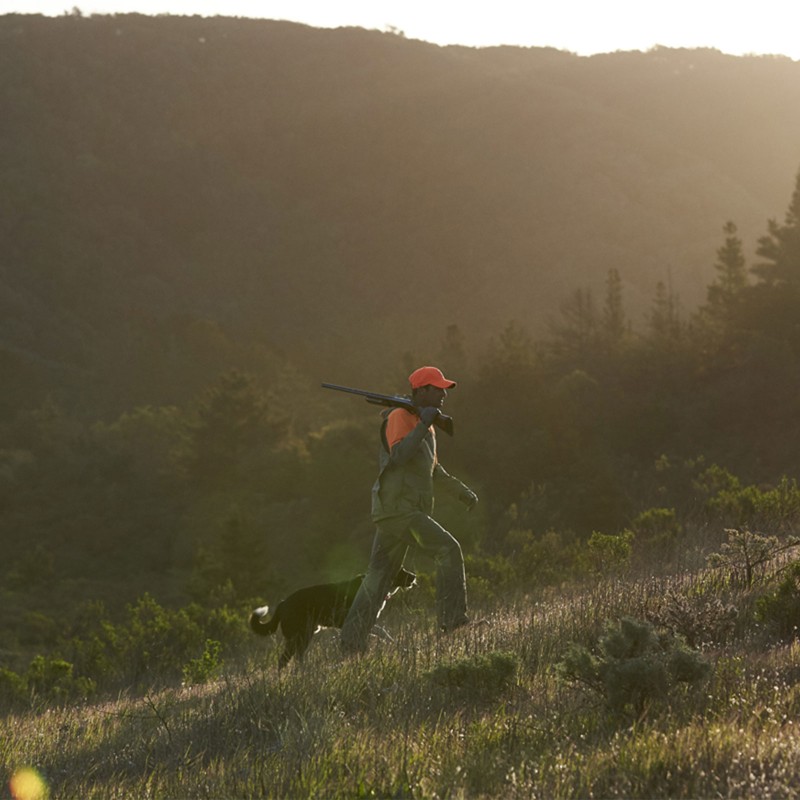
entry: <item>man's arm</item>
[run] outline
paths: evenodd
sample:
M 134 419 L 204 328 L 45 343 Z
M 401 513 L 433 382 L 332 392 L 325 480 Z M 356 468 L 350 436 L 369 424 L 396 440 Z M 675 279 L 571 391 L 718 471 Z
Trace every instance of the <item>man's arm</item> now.
M 437 484 L 441 484 L 446 491 L 455 496 L 471 510 L 477 504 L 478 500 L 477 494 L 457 478 L 449 474 L 443 466 L 437 463 L 434 469 L 433 477 Z
M 391 412 L 387 421 L 386 438 L 390 453 L 389 464 L 396 466 L 402 466 L 412 458 L 419 449 L 429 432 L 429 428 L 421 419 L 407 411 L 399 409 Z

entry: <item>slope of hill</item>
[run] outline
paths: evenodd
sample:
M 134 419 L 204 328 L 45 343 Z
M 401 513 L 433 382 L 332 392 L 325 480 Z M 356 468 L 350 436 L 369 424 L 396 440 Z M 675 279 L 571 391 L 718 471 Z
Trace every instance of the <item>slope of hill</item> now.
M 274 662 L 281 643 L 261 640 L 226 644 L 224 672 L 220 678 L 220 642 L 210 640 L 186 666 L 183 686 L 163 674 L 163 665 L 143 646 L 134 659 L 146 664 L 147 685 L 77 703 L 60 699 L 79 686 L 63 661 L 40 661 L 26 710 L 5 714 L 0 769 L 58 797 L 397 797 L 568 798 L 609 797 L 686 798 L 793 797 L 800 774 L 796 731 L 798 644 L 776 641 L 754 620 L 752 591 L 712 589 L 713 581 L 693 575 L 669 579 L 609 581 L 549 598 L 536 597 L 490 605 L 489 624 L 452 637 L 435 636 L 427 623 L 432 610 L 394 600 L 386 618 L 396 642 L 376 641 L 366 657 L 342 661 L 332 630 L 317 636 L 303 665 L 278 672 Z M 565 667 L 580 655 L 583 668 L 600 674 L 578 681 Z M 657 628 L 640 621 L 644 613 L 672 621 Z M 681 630 L 696 634 L 690 648 L 676 636 Z
M 537 330 L 572 290 L 585 284 L 599 290 L 609 268 L 620 270 L 635 318 L 649 304 L 657 280 L 669 280 L 689 308 L 702 300 L 725 220 L 733 219 L 750 245 L 785 204 L 800 157 L 800 65 L 787 59 L 728 57 L 714 51 L 657 50 L 583 58 L 549 49 L 440 47 L 361 29 L 316 30 L 295 24 L 253 20 L 125 16 L 46 18 L 11 15 L 0 18 L 0 188 L 0 371 L 21 404 L 49 392 L 74 394 L 88 383 L 114 406 L 126 406 L 119 380 L 153 350 L 168 351 L 175 319 L 206 320 L 220 327 L 235 347 L 257 343 L 348 380 L 407 350 L 426 354 L 448 325 L 458 324 L 474 348 L 513 318 Z M 136 398 L 160 403 L 166 388 L 155 381 Z

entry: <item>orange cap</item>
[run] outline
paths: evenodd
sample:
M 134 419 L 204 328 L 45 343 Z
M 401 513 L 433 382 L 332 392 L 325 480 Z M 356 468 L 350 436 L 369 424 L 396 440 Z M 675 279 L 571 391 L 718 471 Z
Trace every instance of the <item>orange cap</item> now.
M 442 389 L 448 389 L 453 388 L 457 385 L 455 381 L 448 380 L 438 368 L 431 366 L 424 366 L 414 371 L 409 377 L 409 381 L 413 390 L 429 385 Z

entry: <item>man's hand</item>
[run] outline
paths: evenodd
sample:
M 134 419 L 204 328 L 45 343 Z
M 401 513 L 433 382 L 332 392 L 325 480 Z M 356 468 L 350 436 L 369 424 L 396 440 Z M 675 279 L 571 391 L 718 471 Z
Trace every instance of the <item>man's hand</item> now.
M 459 500 L 464 503 L 468 510 L 472 510 L 478 502 L 478 496 L 471 489 L 467 489 L 459 495 Z
M 426 427 L 430 427 L 440 415 L 440 412 L 438 408 L 429 406 L 420 409 L 419 413 L 419 417 L 421 421 Z

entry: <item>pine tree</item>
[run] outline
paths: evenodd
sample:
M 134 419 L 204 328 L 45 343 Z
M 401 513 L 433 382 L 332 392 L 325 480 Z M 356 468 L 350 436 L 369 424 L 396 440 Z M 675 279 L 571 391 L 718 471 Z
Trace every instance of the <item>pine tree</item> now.
M 714 266 L 717 271 L 717 279 L 708 286 L 707 293 L 708 307 L 711 312 L 717 314 L 724 313 L 730 310 L 736 299 L 747 285 L 747 276 L 744 256 L 742 250 L 742 241 L 737 235 L 737 228 L 735 224 L 729 221 L 722 229 L 726 237 L 723 245 L 717 251 L 717 260 Z
M 759 239 L 756 252 L 763 260 L 751 269 L 760 280 L 746 294 L 743 305 L 743 327 L 757 332 L 762 336 L 788 345 L 796 352 L 800 352 L 800 328 L 797 321 L 800 314 L 800 171 L 798 171 L 793 195 L 782 225 L 773 219 L 768 222 L 768 233 Z
M 550 327 L 553 338 L 551 345 L 553 351 L 556 355 L 576 358 L 579 363 L 585 360 L 589 355 L 592 344 L 596 338 L 598 327 L 598 320 L 593 295 L 589 289 L 577 289 L 570 298 L 561 305 L 561 321 L 551 323 Z
M 232 370 L 223 375 L 207 390 L 198 406 L 195 422 L 190 426 L 189 451 L 186 458 L 189 474 L 199 482 L 219 481 L 226 482 L 238 478 L 238 468 L 248 452 L 270 446 L 278 438 L 275 426 L 268 420 L 266 399 L 257 387 L 251 376 Z
M 618 269 L 611 269 L 608 273 L 606 283 L 606 293 L 603 311 L 603 331 L 604 337 L 609 344 L 618 343 L 626 333 L 626 322 L 623 303 L 622 282 Z
M 659 281 L 656 287 L 656 292 L 652 308 L 648 317 L 648 323 L 652 339 L 658 342 L 665 342 L 679 339 L 681 335 L 681 325 L 678 299 L 671 287 L 663 282 Z
M 782 225 L 772 218 L 768 223 L 768 234 L 760 238 L 756 253 L 765 261 L 754 266 L 752 271 L 767 285 L 790 285 L 794 287 L 800 286 L 800 169 L 796 177 L 794 192 Z
M 438 361 L 447 375 L 464 376 L 467 372 L 468 362 L 465 344 L 465 337 L 459 326 L 455 324 L 447 326 L 438 356 Z

